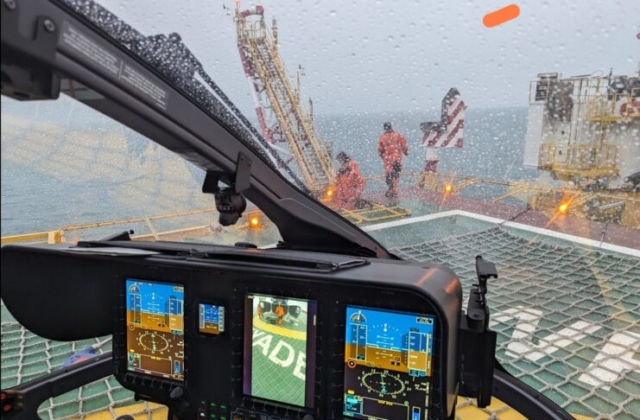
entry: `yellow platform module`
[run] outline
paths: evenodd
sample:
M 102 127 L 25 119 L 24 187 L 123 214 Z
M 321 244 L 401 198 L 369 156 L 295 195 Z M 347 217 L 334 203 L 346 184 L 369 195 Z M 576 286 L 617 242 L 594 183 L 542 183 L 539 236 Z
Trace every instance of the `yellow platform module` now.
M 356 225 L 374 223 L 379 223 L 406 217 L 411 216 L 411 211 L 403 207 L 396 205 L 386 206 L 373 203 L 370 208 L 355 210 L 344 210 L 340 212 L 345 218 Z
M 640 127 L 640 75 L 623 75 L 562 77 L 559 73 L 541 73 L 530 85 L 524 165 L 538 168 L 549 172 L 554 178 L 579 184 L 596 180 L 604 190 L 618 190 L 624 185 L 624 179 L 637 171 L 637 157 L 640 153 L 640 145 L 637 141 L 637 131 Z

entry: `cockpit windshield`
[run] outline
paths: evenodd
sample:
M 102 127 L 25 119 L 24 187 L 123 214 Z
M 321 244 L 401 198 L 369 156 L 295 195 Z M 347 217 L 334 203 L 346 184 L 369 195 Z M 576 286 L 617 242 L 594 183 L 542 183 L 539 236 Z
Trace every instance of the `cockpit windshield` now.
M 500 274 L 492 290 L 492 328 L 498 332 L 497 360 L 515 377 L 538 390 L 578 418 L 634 419 L 640 412 L 640 126 L 640 3 L 635 0 L 563 2 L 529 0 L 510 5 L 495 2 L 313 1 L 284 2 L 206 1 L 189 2 L 60 0 L 62 5 L 103 32 L 107 44 L 133 52 L 139 68 L 120 61 L 71 22 L 60 22 L 59 41 L 68 55 L 82 55 L 90 67 L 112 75 L 170 120 L 181 118 L 186 139 L 196 131 L 196 123 L 168 111 L 179 96 L 223 126 L 225 133 L 211 131 L 210 144 L 232 141 L 256 153 L 258 160 L 300 192 L 345 219 L 399 258 L 442 263 L 454 270 L 466 288 L 474 281 L 473 260 L 478 253 L 497 263 Z M 128 230 L 139 241 L 175 241 L 265 247 L 286 246 L 287 232 L 250 199 L 236 224 L 222 223 L 215 195 L 202 193 L 207 172 L 219 170 L 219 162 L 204 163 L 194 151 L 171 146 L 174 134 L 137 130 L 90 104 L 101 95 L 78 80 L 63 78 L 59 100 L 22 102 L 2 95 L 2 244 L 21 243 L 57 244 L 99 239 Z M 62 364 L 75 348 L 31 336 L 2 306 L 2 389 L 30 380 Z M 133 398 L 106 379 L 95 395 L 110 396 L 91 409 L 112 408 Z M 55 419 L 79 414 L 83 406 L 53 399 L 41 412 Z M 138 71 L 145 67 L 176 91 L 166 89 Z M 459 414 L 473 403 L 460 399 Z

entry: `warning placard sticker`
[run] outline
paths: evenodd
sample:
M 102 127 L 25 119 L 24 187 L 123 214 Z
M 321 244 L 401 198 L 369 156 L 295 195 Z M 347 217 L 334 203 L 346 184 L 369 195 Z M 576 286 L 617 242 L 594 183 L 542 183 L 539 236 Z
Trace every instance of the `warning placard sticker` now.
M 73 26 L 68 22 L 64 20 L 62 30 L 61 49 L 67 53 L 108 74 L 115 76 L 118 80 L 132 88 L 136 92 L 143 95 L 161 109 L 166 110 L 168 102 L 168 92 L 144 75 L 143 71 L 136 69 L 134 65 L 126 62 L 113 54 L 94 40 L 88 35 L 78 28 Z

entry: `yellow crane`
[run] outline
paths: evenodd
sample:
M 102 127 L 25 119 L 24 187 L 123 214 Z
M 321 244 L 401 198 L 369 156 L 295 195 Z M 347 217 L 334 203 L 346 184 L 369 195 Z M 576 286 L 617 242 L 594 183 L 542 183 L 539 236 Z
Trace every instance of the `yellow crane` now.
M 295 88 L 288 75 L 277 45 L 277 29 L 275 18 L 270 31 L 267 26 L 264 17 L 264 8 L 259 5 L 240 11 L 236 1 L 235 19 L 237 30 L 237 43 L 245 75 L 249 83 L 254 102 L 259 125 L 263 135 L 270 145 L 291 162 L 295 161 L 299 175 L 314 196 L 320 198 L 331 194 L 331 187 L 337 174 L 326 143 L 321 140 L 314 126 L 311 104 L 309 110 L 305 110 L 301 102 L 299 75 Z

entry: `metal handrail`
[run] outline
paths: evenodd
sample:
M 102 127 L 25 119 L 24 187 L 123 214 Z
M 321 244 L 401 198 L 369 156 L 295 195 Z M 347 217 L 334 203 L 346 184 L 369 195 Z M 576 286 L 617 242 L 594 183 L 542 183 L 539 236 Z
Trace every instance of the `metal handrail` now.
M 596 94 L 586 96 L 587 108 L 587 117 L 589 120 L 600 119 L 606 119 L 612 121 L 624 120 L 630 118 L 632 115 L 623 115 L 620 108 L 625 104 L 629 107 L 633 107 L 634 102 L 635 88 L 630 93 L 618 94 L 620 93 Z
M 200 231 L 211 231 L 211 225 L 201 225 L 166 231 L 155 231 L 152 225 L 153 221 L 190 216 L 197 214 L 216 213 L 216 208 L 207 208 L 167 214 L 69 226 L 54 230 L 1 237 L 1 245 L 16 243 L 58 244 L 65 242 L 65 233 L 69 232 L 136 223 L 144 223 L 150 227 L 151 233 L 131 236 L 137 240 L 157 239 L 176 236 L 180 237 L 190 233 L 195 234 Z M 540 185 L 533 182 L 498 180 L 448 173 L 427 173 L 439 184 L 441 192 L 446 184 L 451 186 L 451 194 L 460 194 L 462 190 L 477 184 L 509 187 L 510 191 L 487 199 L 491 202 L 498 202 L 510 197 L 526 193 L 543 193 L 576 194 L 580 192 L 579 187 L 571 188 Z M 372 209 L 361 211 L 355 211 L 345 212 L 344 216 L 356 223 L 369 222 L 373 220 L 367 215 L 382 210 L 383 206 L 375 205 Z M 598 196 L 604 199 L 624 201 L 631 205 L 640 205 L 640 198 L 604 192 L 598 192 Z M 398 208 L 390 208 L 389 214 L 381 217 L 384 219 L 407 216 L 406 209 Z M 262 216 L 259 210 L 251 210 L 246 212 L 244 217 L 247 221 L 254 215 L 260 215 L 260 226 L 267 226 L 270 222 Z M 421 171 L 403 173 L 403 177 L 415 180 L 428 174 Z M 382 184 L 384 179 L 379 175 L 365 178 L 369 181 Z M 605 145 L 616 153 L 608 159 L 614 162 L 618 153 L 617 146 Z M 235 225 L 236 230 L 250 227 L 248 222 Z M 574 146 L 576 150 L 588 149 L 592 146 Z M 556 148 L 553 144 L 547 144 L 542 147 Z
M 158 232 L 153 225 L 153 221 L 183 217 L 200 214 L 213 213 L 217 212 L 216 207 L 208 208 L 166 214 L 109 221 L 66 226 L 55 230 L 15 235 L 5 236 L 1 238 L 1 245 L 7 245 L 13 243 L 54 244 L 65 243 L 65 234 L 72 231 L 77 231 L 116 226 L 129 225 L 136 223 L 145 223 L 149 228 L 152 233 L 134 236 L 135 239 L 144 239 L 150 237 L 158 237 L 179 232 L 187 232 L 193 230 L 204 228 L 203 226 L 192 227 L 176 230 Z M 246 213 L 249 215 L 256 211 Z
M 573 145 L 565 147 L 560 147 L 554 144 L 548 143 L 543 143 L 540 148 L 539 165 L 543 168 L 551 168 L 559 166 L 565 168 L 573 168 L 577 170 L 582 170 L 600 168 L 604 170 L 609 170 L 613 168 L 617 168 L 617 164 L 619 152 L 619 146 L 609 144 L 593 145 Z M 560 161 L 556 158 L 558 149 L 561 149 L 564 153 L 565 159 Z

